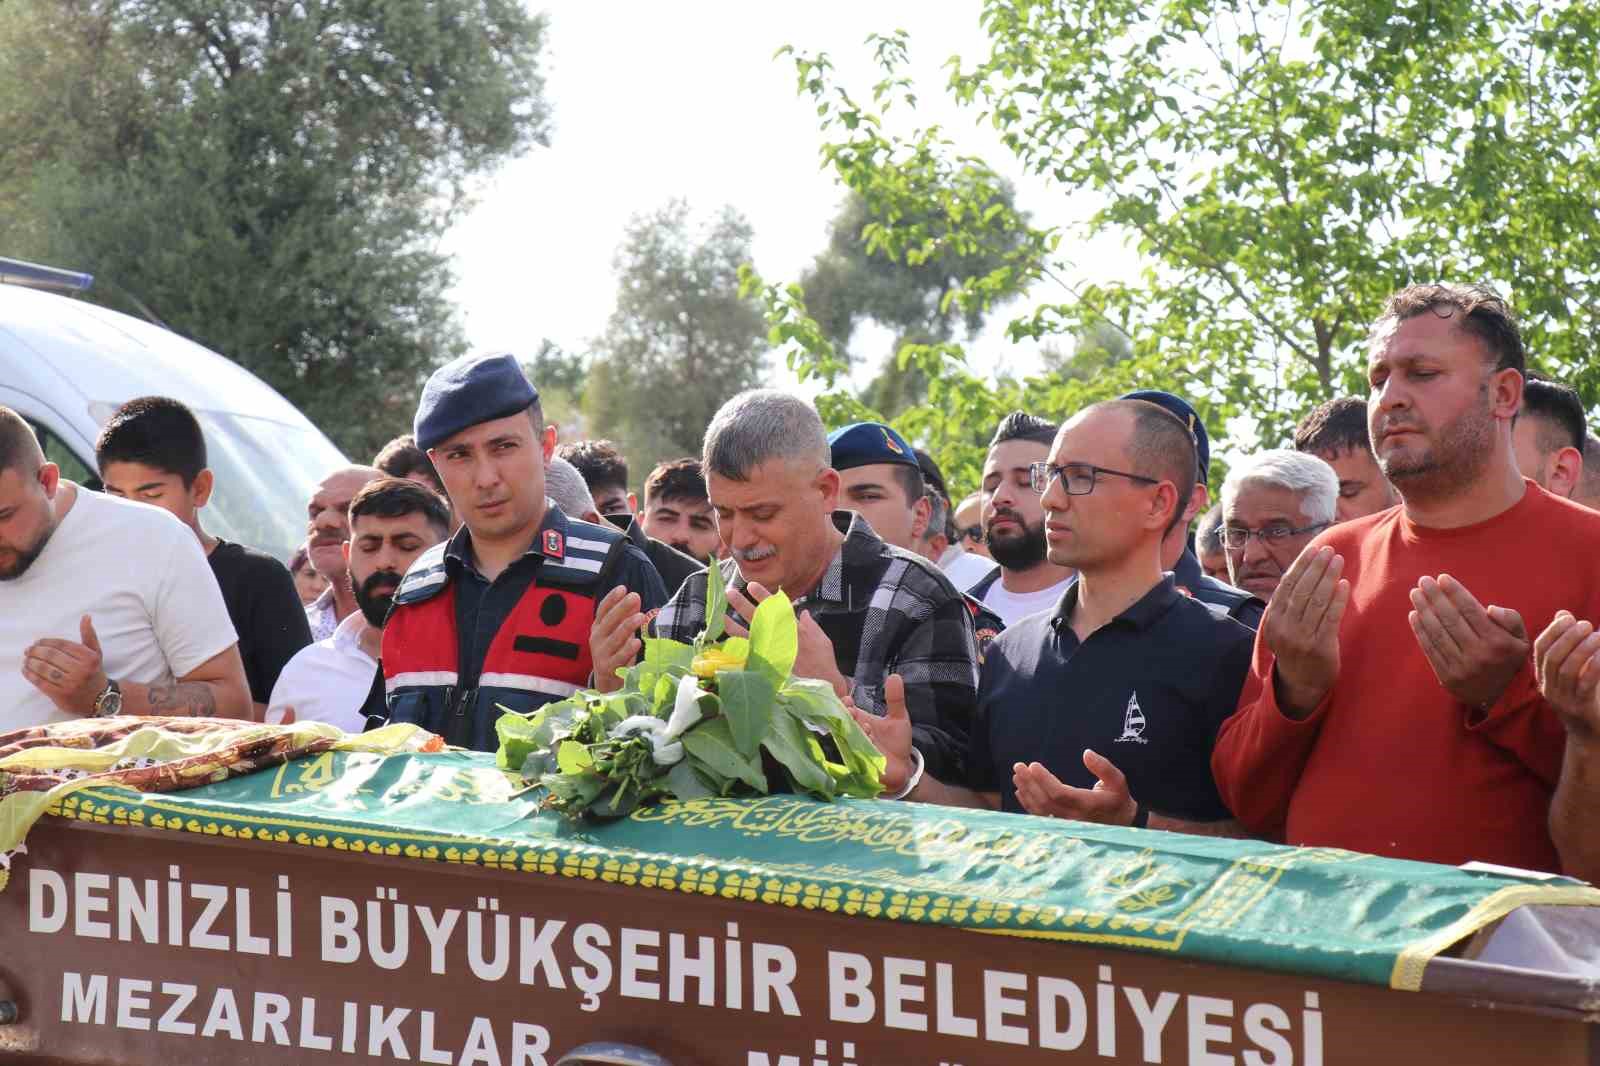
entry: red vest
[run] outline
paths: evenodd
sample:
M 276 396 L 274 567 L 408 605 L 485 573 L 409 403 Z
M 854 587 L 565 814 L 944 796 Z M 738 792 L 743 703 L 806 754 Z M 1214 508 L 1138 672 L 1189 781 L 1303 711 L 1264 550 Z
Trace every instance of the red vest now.
M 461 690 L 455 590 L 445 563 L 445 543 L 429 550 L 414 563 L 399 587 L 383 635 L 382 659 L 390 721 L 415 723 L 442 736 L 450 743 L 492 752 L 499 746 L 493 724 L 505 710 L 524 713 L 571 695 L 589 683 L 593 665 L 589 641 L 599 593 L 608 585 L 609 564 L 626 546 L 622 533 L 567 519 L 541 531 L 543 559 L 534 581 L 501 624 L 484 655 L 475 689 Z

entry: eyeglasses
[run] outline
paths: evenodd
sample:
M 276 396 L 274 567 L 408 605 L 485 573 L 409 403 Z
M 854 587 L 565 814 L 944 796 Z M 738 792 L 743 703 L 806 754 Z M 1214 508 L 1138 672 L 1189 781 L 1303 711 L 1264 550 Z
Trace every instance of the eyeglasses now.
M 1159 480 L 1135 474 L 1100 467 L 1083 463 L 1068 463 L 1062 466 L 1057 466 L 1044 462 L 1035 462 L 1029 466 L 1031 488 L 1042 495 L 1056 478 L 1061 478 L 1068 495 L 1082 496 L 1093 493 L 1098 476 L 1111 475 L 1150 485 L 1160 484 Z
M 1318 532 L 1330 525 L 1329 521 L 1298 528 L 1283 525 L 1275 525 L 1256 530 L 1239 527 L 1225 527 L 1219 530 L 1217 534 L 1224 548 L 1231 551 L 1240 551 L 1246 548 L 1252 537 L 1260 539 L 1265 545 L 1278 544 L 1292 537 Z
M 983 531 L 981 525 L 971 525 L 959 529 L 959 539 L 976 543 L 981 542 L 983 538 Z

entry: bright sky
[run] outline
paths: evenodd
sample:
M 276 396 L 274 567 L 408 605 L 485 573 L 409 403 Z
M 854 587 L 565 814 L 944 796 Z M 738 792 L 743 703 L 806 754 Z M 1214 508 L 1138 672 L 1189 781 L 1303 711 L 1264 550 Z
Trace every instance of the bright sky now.
M 614 4 L 557 0 L 539 7 L 551 13 L 546 72 L 555 125 L 551 145 L 508 165 L 482 187 L 478 205 L 445 241 L 458 270 L 457 298 L 472 346 L 532 353 L 543 336 L 579 352 L 604 329 L 616 295 L 611 260 L 629 219 L 681 195 L 703 216 L 729 203 L 751 220 L 756 268 L 771 281 L 793 281 L 826 242 L 826 227 L 841 199 L 841 190 L 819 166 L 819 135 L 813 106 L 797 97 L 792 62 L 771 57 L 783 44 L 830 53 L 842 83 L 864 101 L 878 75 L 863 41 L 870 32 L 909 31 L 919 101 L 916 122 L 939 122 L 960 145 L 1018 181 L 1020 204 L 1058 224 L 1071 217 L 1035 183 L 1022 180 L 992 134 L 977 129 L 972 116 L 947 100 L 942 65 L 953 53 L 975 62 L 984 47 L 977 0 L 945 0 L 939 3 L 852 3 L 824 0 L 800 6 L 740 3 Z M 1010 314 L 1003 308 L 980 341 L 986 355 L 1028 369 L 1031 356 L 1011 350 L 1000 331 Z M 875 363 L 887 349 L 887 336 L 866 336 L 855 347 Z M 1115 245 L 1095 251 L 1098 270 L 1109 261 L 1130 265 L 1133 257 Z

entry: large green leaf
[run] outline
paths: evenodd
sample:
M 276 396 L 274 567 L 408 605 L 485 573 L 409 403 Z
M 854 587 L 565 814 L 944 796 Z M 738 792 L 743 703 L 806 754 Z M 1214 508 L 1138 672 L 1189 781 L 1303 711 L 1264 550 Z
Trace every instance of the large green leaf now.
M 781 589 L 768 596 L 756 609 L 750 625 L 748 668 L 761 670 L 777 685 L 781 685 L 791 674 L 798 652 L 798 627 L 792 603 Z
M 825 766 L 820 748 L 809 735 L 805 726 L 784 707 L 779 706 L 771 713 L 771 727 L 763 741 L 763 746 L 787 771 L 791 781 L 796 787 L 818 798 L 831 799 L 836 791 L 834 779 Z
M 496 762 L 504 769 L 517 770 L 525 765 L 529 756 L 536 750 L 553 748 L 554 742 L 570 734 L 576 716 L 584 709 L 583 697 L 573 697 L 546 706 L 530 714 L 522 714 L 504 710 L 496 722 L 496 731 L 500 744 Z
M 667 787 L 675 798 L 682 801 L 713 797 L 719 794 L 720 790 L 712 785 L 692 760 L 686 759 L 674 765 L 666 776 Z
M 683 734 L 682 741 L 688 754 L 725 778 L 740 780 L 763 793 L 769 790 L 759 759 L 748 759 L 740 755 L 734 743 L 726 717 L 704 722 Z
M 563 740 L 557 750 L 557 762 L 562 774 L 576 774 L 591 769 L 594 764 L 590 753 L 583 744 L 570 740 Z
M 725 634 L 727 602 L 725 585 L 720 566 L 714 561 L 707 569 L 706 625 L 698 644 L 703 647 L 720 639 Z
M 735 749 L 746 758 L 756 758 L 763 737 L 767 734 L 777 687 L 765 673 L 749 670 L 724 670 L 717 673 L 716 680 L 723 714 L 728 722 Z
M 549 791 L 557 806 L 568 813 L 576 815 L 594 801 L 608 785 L 609 779 L 595 772 L 587 771 L 579 773 L 557 773 L 544 775 L 540 781 Z
M 804 679 L 793 679 L 782 691 L 780 698 L 788 713 L 805 725 L 824 733 L 831 738 L 843 762 L 827 764 L 827 770 L 835 778 L 840 792 L 850 796 L 871 797 L 879 794 L 881 777 L 887 763 L 828 684 Z
M 694 656 L 695 651 L 692 645 L 671 639 L 650 637 L 644 640 L 644 663 L 663 671 L 675 666 L 687 670 Z

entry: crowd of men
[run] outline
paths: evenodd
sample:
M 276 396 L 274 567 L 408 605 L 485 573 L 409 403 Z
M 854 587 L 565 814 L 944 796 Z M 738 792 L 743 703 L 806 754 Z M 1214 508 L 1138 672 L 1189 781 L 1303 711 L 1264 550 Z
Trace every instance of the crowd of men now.
M 462 357 L 431 375 L 408 434 L 363 465 L 329 471 L 307 500 L 307 544 L 286 564 L 207 533 L 202 515 L 214 485 L 199 424 L 179 402 L 152 396 L 127 403 L 108 420 L 96 448 L 104 494 L 64 481 L 21 418 L 0 407 L 0 663 L 0 729 L 94 716 L 183 714 L 326 721 L 353 732 L 384 722 L 415 722 L 456 745 L 492 751 L 499 714 L 528 711 L 587 687 L 614 689 L 650 634 L 690 641 L 707 623 L 709 566 L 720 567 L 734 626 L 779 588 L 795 602 L 801 628 L 796 673 L 830 683 L 886 757 L 886 797 L 1201 834 L 1244 836 L 1456 864 L 1477 861 L 1600 880 L 1600 770 L 1600 454 L 1576 391 L 1528 372 L 1521 336 L 1507 304 L 1483 287 L 1420 284 L 1394 294 L 1372 329 L 1367 354 L 1368 395 L 1327 401 L 1299 422 L 1292 445 L 1236 457 L 1212 506 L 1210 437 L 1194 406 L 1172 393 L 1142 391 L 1076 411 L 1062 424 L 1018 410 L 994 427 L 977 492 L 956 498 L 935 462 L 887 425 L 865 422 L 828 429 L 807 401 L 770 388 L 734 396 L 707 425 L 701 455 L 657 463 L 636 496 L 627 460 L 610 441 L 559 442 L 518 362 L 508 355 Z

